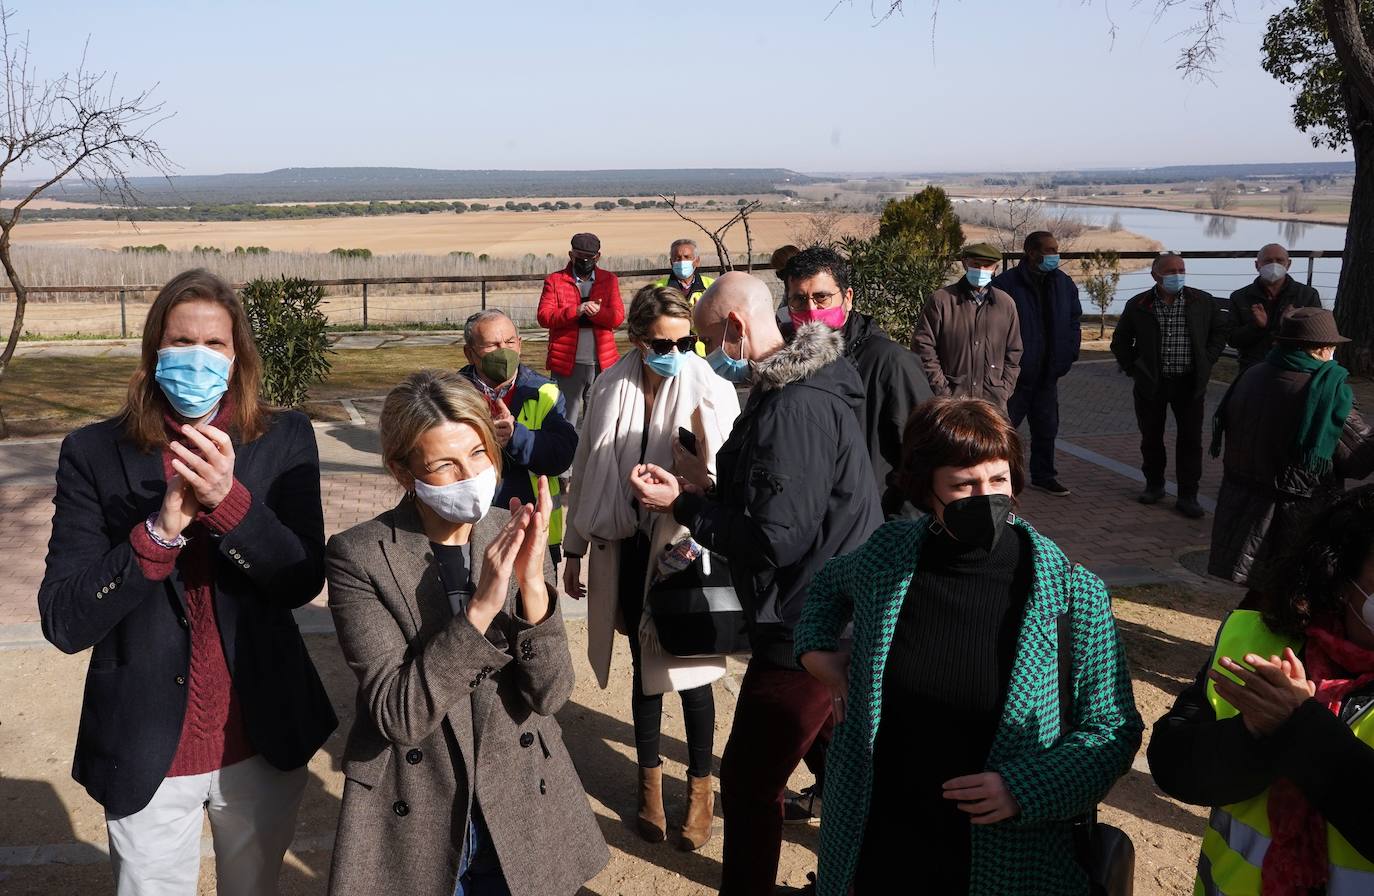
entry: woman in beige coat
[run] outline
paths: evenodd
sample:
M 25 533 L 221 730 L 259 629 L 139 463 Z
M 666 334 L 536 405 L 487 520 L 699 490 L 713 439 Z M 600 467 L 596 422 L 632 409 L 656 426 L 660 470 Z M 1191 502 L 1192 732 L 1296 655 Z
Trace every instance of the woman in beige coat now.
M 691 537 L 669 514 L 648 513 L 634 502 L 628 479 L 635 465 L 648 462 L 674 468 L 679 475 L 705 489 L 714 471 L 714 449 L 725 441 L 740 410 L 735 391 L 696 354 L 689 305 L 674 288 L 648 286 L 638 292 L 627 316 L 628 334 L 634 348 L 596 380 L 589 397 L 572 470 L 572 486 L 563 548 L 566 558 L 565 587 L 574 598 L 584 596 L 580 585 L 582 557 L 587 554 L 588 657 L 602 688 L 607 687 L 615 631 L 627 634 L 633 666 L 632 708 L 640 777 L 638 827 L 643 838 L 654 843 L 667 838 L 659 747 L 663 692 L 676 690 L 682 700 L 687 738 L 689 799 L 679 838 L 683 849 L 698 849 L 708 841 L 714 806 L 712 761 L 715 712 L 710 684 L 725 672 L 725 657 L 683 659 L 667 654 L 659 645 L 652 617 L 644 611 L 645 597 L 664 549 Z M 680 427 L 695 434 L 696 456 L 685 450 L 678 437 Z
M 331 539 L 327 549 L 329 602 L 344 657 L 358 678 L 356 718 L 344 752 L 345 786 L 329 886 L 330 894 L 394 893 L 418 896 L 552 896 L 574 893 L 609 861 L 607 850 L 553 716 L 572 691 L 574 677 L 562 619 L 547 573 L 547 538 L 551 502 L 546 482 L 540 481 L 538 504 L 487 514 L 499 476 L 500 454 L 486 400 L 456 372 L 423 371 L 409 377 L 388 396 L 379 422 L 385 463 L 407 493 L 396 507 Z

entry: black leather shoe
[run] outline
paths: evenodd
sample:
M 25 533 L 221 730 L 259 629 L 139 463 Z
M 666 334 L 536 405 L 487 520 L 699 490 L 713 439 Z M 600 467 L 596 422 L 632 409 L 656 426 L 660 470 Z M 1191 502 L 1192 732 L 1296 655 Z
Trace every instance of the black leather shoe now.
M 1031 487 L 1057 497 L 1064 497 L 1068 496 L 1072 493 L 1056 479 L 1039 481 L 1032 481 Z
M 1147 484 L 1145 488 L 1138 497 L 1138 501 L 1143 504 L 1150 505 L 1158 503 L 1165 495 L 1165 489 L 1163 485 L 1156 486 Z
M 1175 509 L 1184 516 L 1191 519 L 1198 519 L 1204 517 L 1206 513 L 1194 497 L 1181 497 L 1176 500 Z

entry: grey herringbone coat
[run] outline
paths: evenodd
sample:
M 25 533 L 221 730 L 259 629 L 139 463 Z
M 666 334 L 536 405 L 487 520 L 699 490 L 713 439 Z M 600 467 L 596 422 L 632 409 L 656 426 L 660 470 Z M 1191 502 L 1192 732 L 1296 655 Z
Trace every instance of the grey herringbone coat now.
M 609 854 L 553 715 L 570 696 L 574 678 L 561 612 L 534 626 L 515 615 L 514 593 L 485 636 L 452 610 L 413 500 L 405 497 L 397 507 L 330 539 L 327 551 L 329 600 L 344 657 L 358 677 L 357 714 L 344 753 L 345 786 L 329 886 L 330 894 L 404 894 L 408 896 L 452 896 L 466 827 L 476 797 L 513 896 L 556 896 L 573 893 L 607 863 Z M 473 533 L 471 554 L 475 568 L 504 515 L 494 511 Z

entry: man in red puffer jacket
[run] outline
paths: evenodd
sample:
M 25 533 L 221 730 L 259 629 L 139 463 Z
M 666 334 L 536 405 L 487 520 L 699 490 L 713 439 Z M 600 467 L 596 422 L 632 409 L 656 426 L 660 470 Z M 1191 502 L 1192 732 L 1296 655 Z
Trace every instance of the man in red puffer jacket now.
M 617 276 L 596 266 L 600 253 L 600 240 L 592 233 L 580 233 L 572 236 L 569 266 L 545 277 L 537 313 L 538 324 L 549 329 L 548 369 L 566 400 L 566 419 L 575 426 L 579 426 L 585 399 L 596 376 L 619 360 L 613 331 L 624 321 L 625 314 Z

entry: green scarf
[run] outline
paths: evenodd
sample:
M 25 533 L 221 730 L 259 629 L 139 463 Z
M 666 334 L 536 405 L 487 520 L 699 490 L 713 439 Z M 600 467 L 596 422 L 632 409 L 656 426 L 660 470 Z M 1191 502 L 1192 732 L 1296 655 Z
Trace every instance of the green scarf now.
M 1306 393 L 1306 404 L 1298 427 L 1296 445 L 1304 469 L 1319 476 L 1329 473 L 1345 422 L 1353 407 L 1353 392 L 1346 382 L 1349 372 L 1335 361 L 1321 361 L 1302 349 L 1286 350 L 1277 345 L 1266 358 L 1267 363 L 1286 370 L 1312 374 Z

